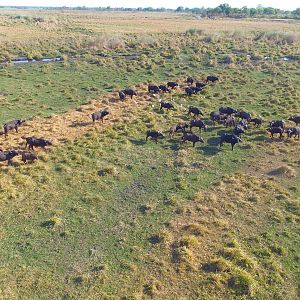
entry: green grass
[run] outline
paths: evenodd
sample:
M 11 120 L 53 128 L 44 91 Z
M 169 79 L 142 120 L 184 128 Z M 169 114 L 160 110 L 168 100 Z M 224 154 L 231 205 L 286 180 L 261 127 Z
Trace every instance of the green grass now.
M 188 74 L 201 80 L 210 74 L 218 74 L 222 81 L 206 88 L 204 92 L 196 96 L 187 97 L 180 91 L 171 93 L 177 110 L 168 112 L 159 111 L 158 97 L 147 103 L 141 94 L 134 100 L 149 104 L 142 108 L 128 109 L 127 118 L 110 124 L 103 133 L 96 127 L 88 131 L 84 127 L 76 140 L 57 145 L 51 151 L 40 152 L 40 160 L 33 165 L 1 166 L 0 198 L 1 208 L 0 244 L 1 272 L 0 288 L 3 297 L 9 299 L 140 299 L 151 297 L 155 299 L 172 299 L 184 297 L 191 299 L 295 299 L 297 295 L 299 256 L 299 188 L 297 141 L 270 142 L 264 129 L 269 119 L 282 118 L 298 113 L 300 75 L 297 61 L 274 64 L 267 62 L 237 64 L 246 52 L 266 54 L 273 48 L 263 40 L 254 45 L 245 40 L 245 46 L 232 38 L 198 46 L 199 39 L 204 37 L 166 34 L 157 47 L 147 46 L 150 53 L 130 62 L 124 58 L 98 60 L 93 56 L 83 55 L 75 61 L 3 67 L 0 71 L 0 91 L 9 94 L 1 98 L 1 123 L 16 118 L 27 118 L 57 114 L 76 108 L 92 99 L 101 101 L 102 95 L 142 83 L 157 83 L 179 79 L 182 85 Z M 256 116 L 261 115 L 266 122 L 261 129 L 251 129 L 232 152 L 228 143 L 219 149 L 219 134 L 227 129 L 221 126 L 209 127 L 209 131 L 201 134 L 206 142 L 193 148 L 190 144 L 180 145 L 180 135 L 165 138 L 157 144 L 152 141 L 145 142 L 145 133 L 150 127 L 166 132 L 173 125 L 181 121 L 189 122 L 186 109 L 190 104 L 202 108 L 206 122 L 210 112 L 224 105 L 247 110 Z M 267 174 L 282 164 L 295 169 L 296 178 L 271 178 Z M 295 45 L 278 45 L 278 57 L 287 52 L 295 52 Z M 235 55 L 233 64 L 223 64 L 224 56 Z M 176 41 L 185 47 L 170 47 Z M 170 100 L 170 95 L 160 95 L 162 99 Z M 242 55 L 233 51 L 239 45 Z M 209 66 L 209 60 L 215 60 L 215 67 Z

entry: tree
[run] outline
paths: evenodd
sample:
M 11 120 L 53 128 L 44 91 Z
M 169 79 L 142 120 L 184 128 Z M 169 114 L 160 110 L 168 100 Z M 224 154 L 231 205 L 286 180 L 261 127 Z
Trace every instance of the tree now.
M 183 6 L 179 6 L 175 11 L 176 12 L 183 12 L 184 10 Z
M 295 16 L 300 16 L 300 8 L 297 8 L 294 12 L 293 10 L 293 14 L 297 15 Z

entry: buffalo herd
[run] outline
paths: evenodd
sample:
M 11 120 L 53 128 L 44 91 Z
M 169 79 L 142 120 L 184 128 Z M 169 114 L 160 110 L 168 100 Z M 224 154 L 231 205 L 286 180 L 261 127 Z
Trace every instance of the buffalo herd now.
M 221 148 L 225 142 L 231 144 L 232 151 L 237 143 L 242 142 L 241 137 L 248 130 L 251 123 L 256 127 L 260 127 L 264 121 L 259 117 L 252 117 L 250 113 L 242 110 L 238 110 L 228 106 L 224 107 L 220 107 L 217 112 L 211 112 L 209 118 L 213 126 L 217 123 L 222 124 L 227 128 L 233 127 L 232 128 L 231 132 L 224 132 L 220 134 L 219 145 Z M 199 128 L 200 134 L 202 129 L 207 132 L 208 126 L 201 118 L 203 115 L 202 111 L 197 107 L 193 106 L 189 106 L 187 110 L 189 115 L 193 116 L 193 119 L 188 123 L 179 123 L 173 126 L 169 130 L 169 135 L 172 136 L 178 132 L 182 133 L 181 143 L 188 141 L 192 142 L 193 146 L 198 142 L 204 143 L 204 141 L 202 137 L 192 132 L 193 127 Z M 294 122 L 296 126 L 294 127 L 285 127 L 285 120 L 271 120 L 267 129 L 273 139 L 274 134 L 278 134 L 280 139 L 282 139 L 285 132 L 288 138 L 294 137 L 300 139 L 300 127 L 297 126 L 300 124 L 300 116 L 292 116 L 287 119 Z M 191 96 L 203 90 L 210 82 L 214 83 L 220 80 L 215 76 L 208 76 L 204 82 L 199 82 L 190 77 L 189 76 L 185 82 L 189 85 L 183 88 L 187 96 Z M 149 130 L 146 134 L 146 141 L 150 137 L 157 143 L 158 139 L 162 139 L 164 135 L 162 131 Z M 164 108 L 168 110 L 175 110 L 174 104 L 164 101 L 160 101 L 160 111 Z M 148 85 L 148 93 L 157 94 L 161 92 L 160 86 L 152 85 Z M 176 82 L 168 82 L 166 86 L 172 89 L 180 87 Z
M 249 112 L 238 110 L 228 106 L 221 107 L 216 111 L 211 112 L 209 116 L 212 127 L 216 124 L 223 125 L 227 128 L 233 127 L 231 132 L 224 132 L 220 134 L 219 143 L 220 148 L 225 143 L 231 144 L 232 151 L 237 143 L 241 142 L 241 137 L 249 128 L 250 122 L 256 127 L 260 127 L 263 122 L 262 118 L 258 117 L 253 118 Z M 187 123 L 179 123 L 171 127 L 168 132 L 171 137 L 178 132 L 182 133 L 181 144 L 190 141 L 194 147 L 197 142 L 204 143 L 203 137 L 192 132 L 193 127 L 198 128 L 201 134 L 202 129 L 207 132 L 208 124 L 202 118 L 204 113 L 197 107 L 193 106 L 189 106 L 187 110 L 189 116 L 194 117 Z M 8 150 L 4 151 L 0 148 L 0 162 L 7 161 L 10 165 L 13 158 L 18 155 L 22 155 L 22 161 L 26 164 L 28 161 L 33 162 L 39 158 L 33 151 L 35 147 L 40 147 L 44 150 L 46 146 L 51 146 L 52 142 L 46 139 L 32 136 L 22 138 L 26 139 L 25 150 L 28 145 L 29 151 L 15 150 Z M 285 127 L 285 120 L 271 120 L 267 129 L 272 138 L 277 134 L 281 140 L 286 132 L 287 138 L 295 138 L 300 139 L 300 115 L 295 116 L 290 116 L 287 120 L 295 123 L 295 127 Z M 219 81 L 219 78 L 215 76 L 207 76 L 206 80 L 200 82 L 191 77 L 187 78 L 186 82 L 188 86 L 182 88 L 187 96 L 191 96 L 200 92 L 209 84 Z M 165 84 L 158 85 L 148 84 L 148 92 L 151 94 L 172 93 L 172 90 L 180 88 L 177 82 L 170 81 Z M 3 127 L 3 133 L 6 139 L 10 130 L 15 130 L 18 134 L 18 129 L 26 120 L 18 119 L 7 123 Z M 127 96 L 131 98 L 138 95 L 137 91 L 127 88 L 118 92 L 121 101 L 125 101 Z M 160 131 L 150 130 L 146 134 L 146 141 L 150 138 L 157 143 L 159 139 L 164 138 L 164 134 Z M 103 123 L 104 119 L 109 113 L 106 109 L 100 111 L 94 112 L 91 116 L 93 123 L 99 120 Z M 166 109 L 167 111 L 176 109 L 173 103 L 164 101 L 160 101 L 160 110 Z

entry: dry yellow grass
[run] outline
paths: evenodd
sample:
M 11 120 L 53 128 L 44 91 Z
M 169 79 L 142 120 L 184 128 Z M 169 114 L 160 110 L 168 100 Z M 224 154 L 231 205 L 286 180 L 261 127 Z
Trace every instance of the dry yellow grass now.
M 89 131 L 95 129 L 102 132 L 113 123 L 126 119 L 130 111 L 137 109 L 142 109 L 148 105 L 151 97 L 146 91 L 148 87 L 139 85 L 139 94 L 144 96 L 132 100 L 129 98 L 124 102 L 120 102 L 116 93 L 107 94 L 99 99 L 90 101 L 90 103 L 81 106 L 75 110 L 71 110 L 63 114 L 55 115 L 47 118 L 37 117 L 27 121 L 24 125 L 19 128 L 19 133 L 17 134 L 13 131 L 9 132 L 8 136 L 5 140 L 3 133 L 2 134 L 0 144 L 0 148 L 6 149 L 15 148 L 23 148 L 25 144 L 23 137 L 32 136 L 43 137 L 52 141 L 54 145 L 58 145 L 63 142 L 70 141 L 81 137 Z M 105 118 L 104 123 L 97 121 L 94 125 L 91 118 L 91 113 L 107 108 L 110 112 L 109 116 Z
M 177 33 L 184 32 L 191 28 L 200 29 L 210 33 L 225 32 L 239 32 L 266 31 L 276 31 L 288 33 L 298 34 L 300 30 L 300 22 L 295 20 L 284 20 L 220 19 L 216 20 L 204 19 L 198 20 L 194 16 L 186 14 L 162 13 L 150 13 L 113 12 L 107 13 L 91 11 L 37 11 L 39 12 L 24 10 L 0 10 L 1 41 L 31 40 L 37 37 L 42 38 L 50 38 L 55 36 L 54 32 L 48 32 L 42 22 L 36 22 L 31 24 L 27 24 L 6 16 L 10 15 L 11 17 L 20 16 L 34 17 L 38 16 L 44 19 L 46 23 L 56 23 L 59 36 L 65 37 L 66 32 L 61 29 L 68 30 L 72 26 L 78 29 L 77 33 L 81 31 L 84 37 L 84 29 L 94 33 L 116 33 L 120 34 L 137 33 Z M 51 25 L 52 30 L 54 25 Z

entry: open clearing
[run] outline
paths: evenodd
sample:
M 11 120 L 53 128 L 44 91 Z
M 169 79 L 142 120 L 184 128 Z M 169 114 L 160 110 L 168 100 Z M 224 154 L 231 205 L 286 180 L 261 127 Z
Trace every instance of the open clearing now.
M 299 21 L 239 20 L 197 20 L 186 14 L 134 13 L 106 13 L 66 11 L 1 10 L 0 15 L 0 55 L 2 63 L 0 69 L 0 87 L 1 123 L 24 117 L 26 121 L 17 134 L 11 130 L 7 138 L 0 136 L 0 149 L 24 149 L 24 137 L 32 135 L 52 140 L 54 145 L 44 150 L 38 149 L 39 161 L 25 166 L 18 156 L 10 167 L 1 161 L 0 202 L 0 299 L 221 299 L 299 299 L 300 142 L 295 139 L 270 139 L 266 131 L 268 121 L 300 114 Z M 249 111 L 254 116 L 261 116 L 264 122 L 261 128 L 251 127 L 232 152 L 228 143 L 219 150 L 219 135 L 228 129 L 221 125 L 212 126 L 208 115 L 221 106 L 230 106 Z M 194 147 L 189 144 L 180 145 L 181 134 L 168 137 L 168 129 L 179 122 L 190 122 L 186 109 L 191 105 L 200 107 L 209 128 L 201 134 L 205 142 Z M 186 76 L 192 76 L 201 81 L 208 75 L 219 75 L 220 82 L 207 86 L 200 94 L 187 97 L 184 92 Z M 170 94 L 150 95 L 147 90 L 148 83 L 158 84 L 175 80 L 181 87 Z M 61 62 L 14 64 L 9 61 L 17 57 L 40 58 L 62 56 Z M 116 92 L 129 86 L 137 90 L 138 96 L 121 103 Z M 163 130 L 165 138 L 157 143 L 144 140 L 149 129 Z M 111 112 L 103 123 L 92 124 L 91 113 L 106 108 Z M 159 100 L 172 101 L 176 110 L 167 112 L 159 110 Z

